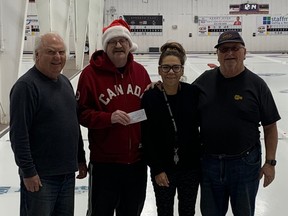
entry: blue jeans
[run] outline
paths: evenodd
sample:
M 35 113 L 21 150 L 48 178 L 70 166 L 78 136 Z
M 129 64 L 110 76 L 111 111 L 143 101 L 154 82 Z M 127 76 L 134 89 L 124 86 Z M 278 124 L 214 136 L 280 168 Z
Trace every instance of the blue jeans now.
M 75 180 L 75 172 L 70 174 L 55 176 L 50 176 L 40 177 L 43 186 L 42 186 L 38 192 L 31 192 L 27 191 L 23 181 L 22 177 L 20 178 L 21 182 L 20 216 L 35 216 L 39 215 L 44 216 L 74 216 L 74 202 Z
M 239 157 L 226 157 L 223 155 L 204 155 L 202 159 L 202 166 L 203 178 L 201 184 L 201 203 L 200 201 L 201 212 L 203 216 L 225 216 L 227 212 L 230 198 L 232 211 L 234 216 L 253 216 L 255 209 L 255 199 L 258 191 L 259 183 L 259 174 L 261 166 L 261 149 L 259 145 L 252 150 L 246 152 Z

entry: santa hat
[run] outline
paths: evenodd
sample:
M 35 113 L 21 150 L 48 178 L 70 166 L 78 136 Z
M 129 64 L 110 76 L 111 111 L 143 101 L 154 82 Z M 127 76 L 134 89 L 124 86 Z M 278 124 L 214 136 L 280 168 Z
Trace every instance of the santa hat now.
M 131 30 L 128 24 L 122 19 L 116 19 L 108 26 L 104 28 L 103 29 L 102 42 L 102 46 L 105 52 L 107 51 L 107 45 L 110 40 L 116 37 L 125 37 L 128 41 L 131 47 L 130 52 L 136 51 L 138 47 L 137 44 L 132 41 L 131 34 Z

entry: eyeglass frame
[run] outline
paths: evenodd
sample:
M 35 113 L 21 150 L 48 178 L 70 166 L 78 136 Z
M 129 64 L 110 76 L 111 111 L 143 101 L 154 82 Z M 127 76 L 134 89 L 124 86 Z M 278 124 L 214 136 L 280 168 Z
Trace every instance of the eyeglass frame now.
M 159 65 L 158 68 L 161 69 L 162 72 L 165 73 L 169 73 L 171 70 L 172 68 L 173 73 L 180 73 L 184 67 L 182 66 L 184 65 L 179 64 L 173 65 L 169 65 L 165 64 L 163 65 Z M 180 71 L 175 71 L 174 68 L 176 67 L 180 67 L 179 70 Z M 164 71 L 163 66 L 165 67 L 169 67 L 169 70 L 165 70 Z
M 233 46 L 229 47 L 225 46 L 221 46 L 216 49 L 219 50 L 219 52 L 223 54 L 226 53 L 230 51 L 235 52 L 237 52 L 242 48 L 246 49 L 245 48 L 244 46 Z
M 117 46 L 118 43 L 120 43 L 122 47 L 126 42 L 127 44 L 128 40 L 127 38 L 122 38 L 117 40 L 110 39 L 112 40 L 108 41 L 108 44 L 113 46 Z

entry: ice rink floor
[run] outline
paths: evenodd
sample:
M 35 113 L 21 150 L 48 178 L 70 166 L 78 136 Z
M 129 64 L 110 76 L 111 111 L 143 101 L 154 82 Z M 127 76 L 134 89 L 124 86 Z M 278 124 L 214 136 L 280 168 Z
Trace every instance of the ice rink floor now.
M 276 177 L 273 183 L 267 188 L 262 188 L 263 180 L 262 179 L 257 198 L 256 209 L 256 216 L 287 216 L 288 207 L 286 197 L 288 193 L 288 137 L 288 54 L 280 54 L 274 53 L 272 54 L 248 54 L 244 64 L 251 70 L 263 78 L 271 89 L 282 119 L 278 123 L 279 140 L 278 145 L 277 156 Z M 0 139 L 0 216 L 15 216 L 19 215 L 19 179 L 16 167 L 12 153 L 8 133 Z M 205 70 L 209 69 L 208 64 L 218 64 L 216 54 L 188 54 L 184 72 L 187 78 L 187 82 L 191 83 L 200 74 Z M 87 178 L 83 180 L 76 180 L 75 201 L 75 216 L 84 216 L 87 208 Z M 153 81 L 156 81 L 160 79 L 157 72 L 158 60 L 159 54 L 136 54 L 135 57 L 136 61 L 143 64 L 148 71 Z M 149 175 L 146 201 L 142 215 L 145 216 L 157 216 L 153 189 L 150 182 L 150 177 Z M 24 55 L 22 63 L 22 74 L 33 65 L 32 55 Z M 88 160 L 87 139 L 87 131 L 82 127 L 82 131 Z M 199 205 L 199 198 L 196 207 L 196 216 L 200 216 Z M 78 75 L 71 82 L 75 89 L 78 79 Z M 175 216 L 178 216 L 177 207 L 175 204 Z M 230 209 L 227 216 L 232 216 Z

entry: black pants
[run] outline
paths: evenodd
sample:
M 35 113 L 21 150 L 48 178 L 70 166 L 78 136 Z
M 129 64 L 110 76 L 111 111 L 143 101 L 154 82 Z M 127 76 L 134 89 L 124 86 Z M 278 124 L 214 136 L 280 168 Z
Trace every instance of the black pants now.
M 200 169 L 196 170 L 183 168 L 182 170 L 175 169 L 165 172 L 169 180 L 169 187 L 165 187 L 157 185 L 153 176 L 151 179 L 153 184 L 156 200 L 158 216 L 173 216 L 174 208 L 174 199 L 177 189 L 178 197 L 178 208 L 179 216 L 190 216 L 195 215 L 195 205 L 197 197 L 200 179 Z
M 87 216 L 113 216 L 116 210 L 116 216 L 140 216 L 143 208 L 146 196 L 147 176 L 147 166 L 142 162 L 138 162 L 134 164 L 128 164 L 90 163 L 89 168 L 89 190 L 88 207 Z

